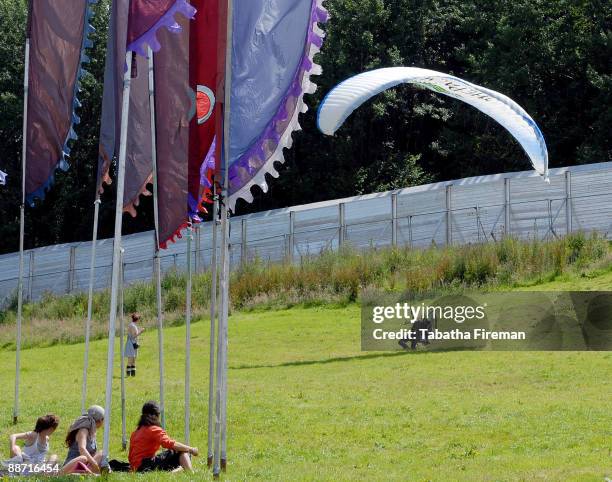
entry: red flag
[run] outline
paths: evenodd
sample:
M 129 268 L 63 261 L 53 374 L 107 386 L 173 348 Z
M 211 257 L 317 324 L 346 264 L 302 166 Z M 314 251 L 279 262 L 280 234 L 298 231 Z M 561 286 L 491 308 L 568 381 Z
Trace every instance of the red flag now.
M 220 79 L 217 62 L 218 52 L 219 18 L 218 1 L 200 0 L 194 0 L 193 4 L 199 12 L 192 26 L 190 40 L 190 85 L 196 95 L 196 114 L 191 124 L 189 154 L 189 212 L 191 217 L 196 217 L 198 210 L 203 210 L 202 203 L 203 199 L 209 199 L 212 175 L 214 164 L 208 166 L 204 165 L 207 159 L 214 162 L 214 154 L 211 150 L 216 129 L 217 107 L 217 89 Z

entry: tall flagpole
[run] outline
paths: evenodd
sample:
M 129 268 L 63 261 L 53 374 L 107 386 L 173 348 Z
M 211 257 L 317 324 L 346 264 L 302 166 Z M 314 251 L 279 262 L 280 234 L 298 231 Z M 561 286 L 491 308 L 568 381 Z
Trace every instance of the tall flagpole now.
M 106 386 L 104 430 L 103 454 L 106 458 L 109 454 L 110 442 L 111 412 L 112 406 L 112 389 L 115 333 L 117 312 L 119 280 L 121 259 L 122 220 L 124 199 L 126 154 L 130 99 L 131 79 L 131 71 L 133 52 L 129 50 L 126 54 L 126 71 L 124 75 L 120 138 L 120 148 L 118 162 L 116 207 L 113 252 L 113 261 L 111 285 L 111 296 L 107 361 Z
M 208 467 L 212 466 L 214 453 L 213 438 L 214 425 L 213 421 L 214 405 L 215 373 L 215 329 L 217 310 L 217 302 L 218 292 L 217 288 L 218 268 L 217 252 L 218 240 L 218 223 L 217 219 L 219 206 L 218 197 L 216 193 L 216 183 L 213 179 L 212 187 L 213 191 L 212 241 L 211 270 L 211 293 L 210 316 L 209 379 L 208 418 L 208 452 L 207 463 Z
M 190 383 L 191 361 L 191 328 L 192 306 L 192 252 L 193 230 L 192 224 L 190 219 L 187 240 L 187 275 L 186 298 L 186 324 L 185 347 L 185 367 L 184 422 L 184 435 L 185 443 L 189 446 L 190 440 Z
M 121 268 L 120 279 L 119 302 L 120 330 L 120 362 L 121 396 L 121 413 L 122 435 L 122 448 L 124 451 L 127 447 L 126 420 L 126 412 L 125 408 L 126 402 L 125 377 L 124 336 L 124 320 L 125 316 L 124 309 L 124 283 L 125 279 L 124 272 L 124 255 L 125 251 L 122 247 L 121 252 Z
M 228 0 L 228 23 L 227 32 L 226 69 L 224 115 L 224 170 L 223 177 L 224 201 L 222 209 L 223 224 L 222 243 L 223 250 L 221 279 L 222 283 L 221 316 L 223 320 L 223 375 L 221 415 L 221 467 L 225 472 L 227 463 L 227 409 L 228 387 L 228 325 L 229 309 L 230 257 L 229 249 L 230 237 L 229 180 L 231 109 L 232 69 L 233 23 L 233 0 Z
M 222 238 L 221 242 L 220 305 L 217 362 L 217 398 L 215 448 L 213 475 L 217 478 L 221 470 L 225 470 L 227 462 L 226 445 L 227 417 L 227 379 L 228 325 L 229 303 L 229 205 L 229 179 L 230 141 L 232 57 L 233 19 L 233 0 L 227 0 L 227 25 L 225 63 L 224 105 L 223 113 L 224 117 L 223 126 L 223 160 L 222 164 L 223 172 L 223 180 L 221 200 L 221 224 Z
M 90 336 L 93 305 L 93 293 L 95 274 L 95 262 L 97 238 L 99 216 L 99 212 L 101 201 L 98 193 L 96 193 L 96 199 L 94 203 L 94 219 L 92 241 L 89 275 L 87 318 L 85 333 L 85 347 L 83 371 L 82 384 L 81 411 L 83 415 L 86 414 L 87 406 L 87 382 L 89 359 Z
M 227 397 L 228 389 L 227 385 L 228 367 L 228 330 L 229 296 L 229 214 L 227 206 L 227 195 L 224 194 L 221 210 L 221 226 L 222 236 L 221 247 L 220 300 L 217 371 L 217 387 L 219 408 L 218 413 L 220 429 L 220 440 L 217 441 L 217 445 L 221 444 L 220 451 L 220 468 L 225 471 L 227 463 L 226 446 L 227 420 Z M 228 190 L 224 183 L 224 192 L 227 194 Z
M 161 281 L 161 262 L 160 253 L 158 187 L 157 156 L 156 133 L 155 100 L 154 57 L 152 49 L 148 47 L 148 70 L 149 98 L 151 130 L 153 175 L 154 201 L 155 246 L 155 256 L 154 260 L 155 266 L 156 296 L 157 309 L 158 343 L 159 381 L 160 407 L 162 428 L 165 427 L 165 420 L 164 359 L 163 316 L 162 294 Z
M 16 369 L 14 398 L 13 419 L 13 423 L 17 425 L 19 413 L 20 364 L 21 340 L 22 317 L 23 305 L 23 286 L 24 264 L 24 237 L 25 215 L 26 163 L 27 155 L 26 151 L 27 147 L 27 128 L 29 85 L 30 42 L 30 38 L 26 38 L 25 49 L 24 84 L 24 102 L 22 138 L 22 196 L 20 208 L 20 214 L 19 267 L 18 290 L 17 328 L 16 341 Z

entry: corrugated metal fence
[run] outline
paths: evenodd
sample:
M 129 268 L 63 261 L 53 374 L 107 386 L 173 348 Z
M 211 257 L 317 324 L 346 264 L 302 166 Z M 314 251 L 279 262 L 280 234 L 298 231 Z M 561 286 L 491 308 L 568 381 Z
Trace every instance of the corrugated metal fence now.
M 231 221 L 231 260 L 234 267 L 257 257 L 264 260 L 277 261 L 288 259 L 298 260 L 347 243 L 357 248 L 409 245 L 416 248 L 437 245 L 477 243 L 497 240 L 506 235 L 522 238 L 546 239 L 561 236 L 575 230 L 597 231 L 612 239 L 612 162 L 551 170 L 549 185 L 532 171 L 476 177 L 404 189 L 235 217 Z M 91 243 L 85 242 L 44 247 L 26 252 L 24 291 L 27 300 L 39 299 L 45 292 L 60 294 L 87 290 Z M 126 283 L 152 280 L 154 247 L 153 232 L 148 232 L 124 237 Z M 18 253 L 0 256 L 0 303 L 16 293 L 18 270 Z M 207 223 L 195 228 L 193 247 L 196 271 L 209 269 L 211 257 L 211 224 Z M 97 250 L 95 289 L 104 289 L 109 285 L 112 259 L 112 239 L 98 241 Z M 186 269 L 186 243 L 184 238 L 162 254 L 162 270 Z

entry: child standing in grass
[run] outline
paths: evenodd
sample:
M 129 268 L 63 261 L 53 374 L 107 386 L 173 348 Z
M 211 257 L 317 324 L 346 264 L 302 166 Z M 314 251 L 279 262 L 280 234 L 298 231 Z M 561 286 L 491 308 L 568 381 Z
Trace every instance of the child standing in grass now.
M 128 326 L 127 330 L 128 332 L 126 343 L 124 349 L 124 356 L 128 358 L 128 363 L 126 367 L 126 376 L 136 376 L 136 366 L 135 362 L 137 355 L 137 351 L 139 347 L 138 340 L 139 335 L 144 332 L 145 328 L 138 329 L 137 323 L 140 321 L 140 315 L 134 312 L 131 316 L 132 320 Z

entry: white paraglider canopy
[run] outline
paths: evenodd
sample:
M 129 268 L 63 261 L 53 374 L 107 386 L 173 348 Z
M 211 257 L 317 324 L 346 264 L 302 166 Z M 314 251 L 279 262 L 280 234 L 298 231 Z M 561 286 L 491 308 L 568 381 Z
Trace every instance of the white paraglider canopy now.
M 375 95 L 403 83 L 413 84 L 456 99 L 471 105 L 494 119 L 511 133 L 527 153 L 535 170 L 548 180 L 548 154 L 544 138 L 538 126 L 522 107 L 505 95 L 468 82 L 453 76 L 431 70 L 409 67 L 393 67 L 380 69 L 357 75 L 339 84 L 328 94 L 319 107 L 318 120 L 318 127 L 324 134 L 333 135 L 342 125 L 352 112 Z

